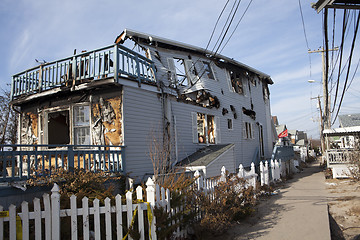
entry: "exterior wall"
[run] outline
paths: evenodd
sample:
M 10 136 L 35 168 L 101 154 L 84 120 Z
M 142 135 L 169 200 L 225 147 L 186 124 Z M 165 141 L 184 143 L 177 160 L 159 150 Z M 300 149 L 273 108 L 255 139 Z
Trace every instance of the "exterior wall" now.
M 224 66 L 218 66 L 213 62 L 210 64 L 215 76 L 215 80 L 208 78 L 201 74 L 203 68 L 202 61 L 210 62 L 210 60 L 202 56 L 185 52 L 150 47 L 152 55 L 156 52 L 156 56 L 151 56 L 158 70 L 157 75 L 158 79 L 164 80 L 165 84 L 169 84 L 167 71 L 171 68 L 168 63 L 167 59 L 175 57 L 188 60 L 191 59 L 194 64 L 197 71 L 201 77 L 194 86 L 185 87 L 178 87 L 183 90 L 195 91 L 201 89 L 208 90 L 212 95 L 217 97 L 220 103 L 220 107 L 206 108 L 185 103 L 182 101 L 177 102 L 171 101 L 173 115 L 176 119 L 178 160 L 181 160 L 203 146 L 203 144 L 192 143 L 192 131 L 191 112 L 198 112 L 218 116 L 220 119 L 221 144 L 231 143 L 235 143 L 234 152 L 237 167 L 241 162 L 245 167 L 249 167 L 259 146 L 259 124 L 263 126 L 264 150 L 264 158 L 271 158 L 273 146 L 272 140 L 271 123 L 270 103 L 269 99 L 264 100 L 263 89 L 263 84 L 268 85 L 255 76 L 255 86 L 248 79 L 243 79 L 243 86 L 244 94 L 235 93 L 230 86 L 228 71 Z M 243 137 L 244 121 L 252 123 L 254 135 L 252 139 L 247 139 Z M 242 108 L 253 109 L 256 113 L 256 119 L 254 120 L 243 113 Z M 233 129 L 229 130 L 227 127 L 227 119 L 231 119 L 233 124 Z M 230 104 L 234 107 L 235 111 L 231 111 Z M 224 108 L 228 113 L 222 114 Z
M 150 155 L 150 142 L 157 138 L 162 138 L 162 127 L 163 117 L 161 100 L 158 96 L 156 92 L 147 91 L 140 88 L 124 87 L 123 96 L 124 134 L 124 144 L 126 147 L 126 171 L 137 181 L 145 180 L 147 179 L 142 179 L 145 174 L 153 174 L 153 167 Z
M 206 177 L 209 178 L 213 177 L 218 176 L 221 174 L 221 170 L 222 166 L 225 166 L 226 170 L 230 172 L 231 173 L 235 173 L 238 166 L 235 165 L 234 150 L 234 148 L 230 148 L 230 149 L 220 156 L 219 157 L 219 158 L 209 164 L 206 169 Z

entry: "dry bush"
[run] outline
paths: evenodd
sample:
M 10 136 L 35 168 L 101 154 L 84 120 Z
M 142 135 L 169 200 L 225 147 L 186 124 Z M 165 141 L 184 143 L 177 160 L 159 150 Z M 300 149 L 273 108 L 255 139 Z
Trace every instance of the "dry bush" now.
M 178 227 L 185 229 L 193 229 L 195 234 L 195 239 L 201 239 L 207 236 L 215 236 L 224 233 L 234 223 L 248 216 L 254 211 L 255 200 L 253 187 L 247 188 L 244 187 L 245 181 L 235 176 L 226 178 L 226 182 L 220 182 L 215 188 L 213 192 L 197 191 L 194 185 L 194 178 L 186 178 L 185 174 L 181 174 L 171 181 L 168 177 L 168 186 L 171 190 L 171 207 L 181 209 L 175 215 L 165 212 L 163 208 L 159 207 L 154 210 L 157 221 L 156 225 L 158 230 L 157 234 L 159 239 L 172 239 L 173 234 Z
M 357 142 L 355 145 L 354 149 L 349 154 L 350 161 L 351 167 L 349 167 L 349 170 L 352 178 L 357 181 L 360 181 L 360 143 Z
M 207 194 L 203 192 L 197 195 L 196 202 L 198 204 L 201 215 L 201 219 L 196 223 L 196 232 L 197 236 L 206 237 L 207 234 L 214 236 L 223 234 L 233 223 L 241 220 L 250 215 L 254 210 L 255 201 L 253 187 L 245 188 L 244 180 L 234 176 L 226 179 L 226 182 L 220 182 L 212 194 Z

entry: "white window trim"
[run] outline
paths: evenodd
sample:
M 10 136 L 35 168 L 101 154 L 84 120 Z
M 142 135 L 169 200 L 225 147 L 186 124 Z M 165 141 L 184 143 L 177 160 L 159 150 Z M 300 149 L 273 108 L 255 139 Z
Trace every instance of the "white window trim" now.
M 70 122 L 71 124 L 71 128 L 70 126 L 72 136 L 71 143 L 73 146 L 75 143 L 75 124 L 73 120 L 75 115 L 74 112 L 74 108 L 78 106 L 88 106 L 89 108 L 89 141 L 89 145 L 92 145 L 92 132 L 91 130 L 92 126 L 91 109 L 91 104 L 87 102 L 85 103 L 79 103 L 71 105 L 71 118 Z

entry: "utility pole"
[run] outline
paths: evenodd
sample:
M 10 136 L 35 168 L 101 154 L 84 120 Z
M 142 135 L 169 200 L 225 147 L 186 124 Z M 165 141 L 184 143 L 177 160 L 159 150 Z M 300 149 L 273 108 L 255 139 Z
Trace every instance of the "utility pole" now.
M 311 100 L 316 99 L 318 100 L 318 104 L 320 113 L 320 136 L 321 148 L 321 152 L 324 153 L 325 149 L 325 140 L 323 134 L 324 127 L 324 123 L 322 119 L 323 117 L 322 111 L 321 104 L 320 96 L 315 97 L 311 98 Z
M 330 105 L 330 97 L 328 89 L 328 83 L 325 74 L 326 74 L 325 63 L 325 54 L 326 50 L 322 47 L 321 49 L 310 51 L 309 49 L 308 53 L 321 53 L 322 57 L 322 68 L 323 66 L 322 73 L 322 84 L 323 88 L 324 116 L 324 126 L 326 129 L 330 129 L 331 127 Z M 336 47 L 334 49 L 330 49 L 327 51 L 336 51 L 340 48 Z
M 322 65 L 323 69 L 322 70 L 322 74 L 323 98 L 324 106 L 323 110 L 324 112 L 324 116 L 320 118 L 321 123 L 322 125 L 321 134 L 320 136 L 323 140 L 322 147 L 324 148 L 322 149 L 323 153 L 324 153 L 326 149 L 325 146 L 325 140 L 327 139 L 323 139 L 322 134 L 323 129 L 330 129 L 331 127 L 330 105 L 330 95 L 328 89 L 328 80 L 326 76 L 326 72 L 325 53 L 326 51 L 323 46 L 321 49 L 310 51 L 312 50 L 308 50 L 308 53 L 321 53 L 322 57 Z M 332 51 L 336 51 L 340 48 L 336 47 L 333 49 L 328 49 L 328 52 Z M 320 113 L 321 115 L 321 111 L 320 109 Z M 320 103 L 320 98 L 319 101 Z

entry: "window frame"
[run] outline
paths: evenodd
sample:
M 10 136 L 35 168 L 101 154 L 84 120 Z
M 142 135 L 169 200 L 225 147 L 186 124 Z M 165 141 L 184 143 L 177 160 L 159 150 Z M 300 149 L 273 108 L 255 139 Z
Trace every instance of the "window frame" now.
M 213 68 L 212 70 L 211 62 L 206 61 L 202 61 L 204 67 L 204 71 L 203 75 L 205 75 L 207 79 L 213 80 L 217 81 L 216 80 L 215 74 Z M 209 78 L 209 73 L 212 76 L 210 77 Z
M 91 104 L 88 102 L 84 103 L 71 104 L 66 106 L 56 107 L 50 108 L 43 111 L 43 116 L 39 116 L 39 121 L 40 121 L 44 122 L 38 126 L 40 126 L 40 132 L 39 136 L 41 137 L 40 142 L 44 144 L 49 144 L 49 140 L 48 136 L 49 132 L 48 125 L 49 118 L 49 114 L 64 111 L 68 111 L 69 115 L 68 117 L 69 125 L 69 132 L 70 140 L 68 144 L 63 144 L 66 145 L 75 145 L 75 123 L 74 118 L 75 114 L 74 112 L 74 108 L 80 106 L 87 106 L 89 109 L 89 125 L 87 125 L 89 129 L 89 144 L 85 144 L 88 145 L 92 145 L 92 133 L 91 128 L 92 124 L 91 115 Z
M 210 145 L 214 145 L 219 144 L 221 143 L 220 128 L 220 121 L 219 117 L 214 115 L 198 112 L 192 112 L 193 136 L 193 143 L 199 144 Z M 199 135 L 199 121 L 203 120 L 203 124 L 202 128 L 203 128 L 204 135 Z M 209 132 L 209 126 L 212 121 L 213 126 L 213 130 Z M 200 137 L 201 137 L 205 138 L 202 143 L 201 141 L 200 143 Z M 203 118 L 198 120 L 198 116 L 201 116 L 202 114 Z M 210 135 L 212 132 L 212 136 Z

